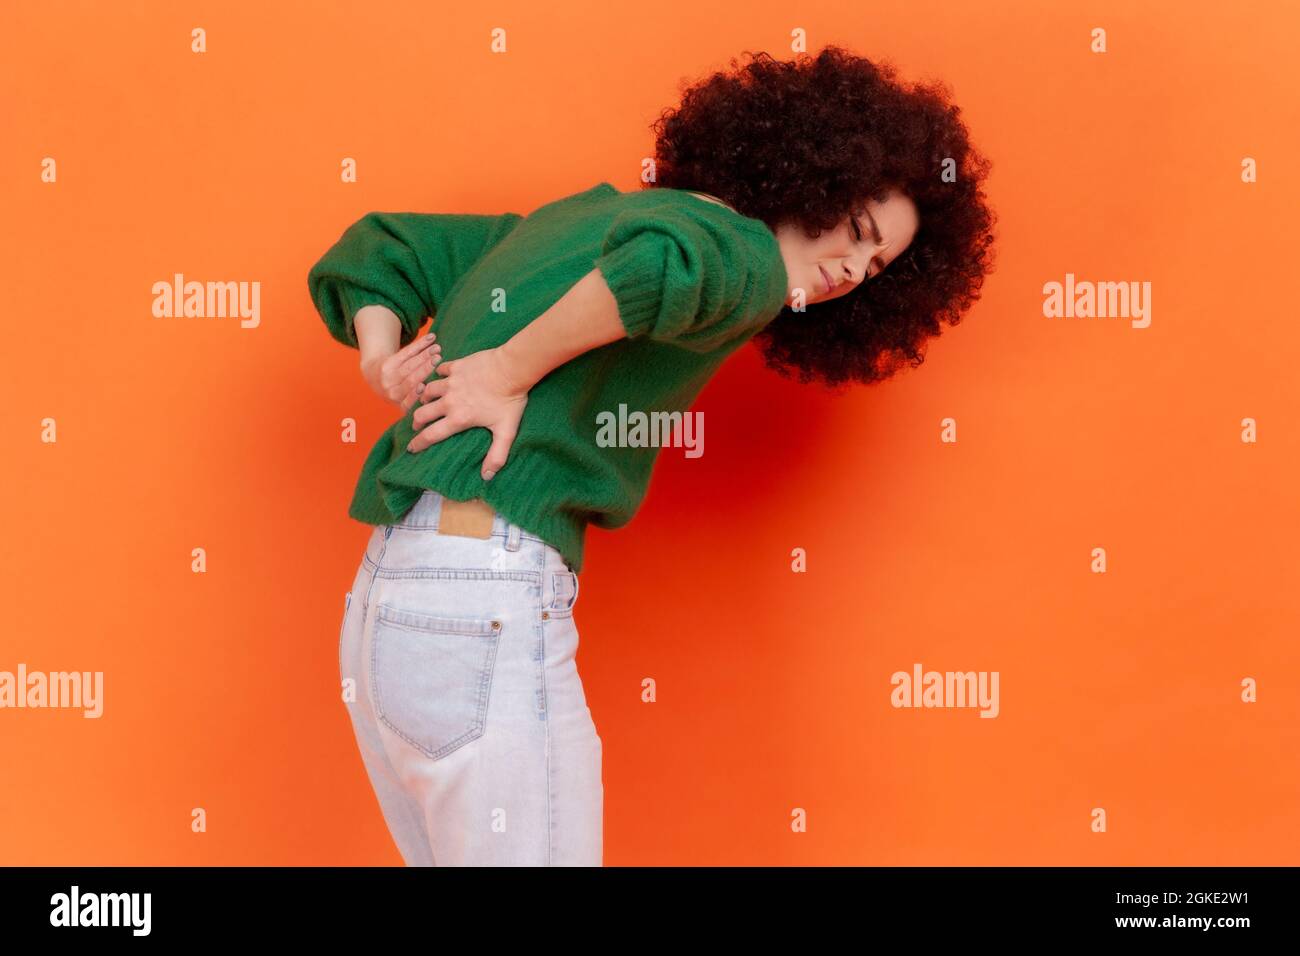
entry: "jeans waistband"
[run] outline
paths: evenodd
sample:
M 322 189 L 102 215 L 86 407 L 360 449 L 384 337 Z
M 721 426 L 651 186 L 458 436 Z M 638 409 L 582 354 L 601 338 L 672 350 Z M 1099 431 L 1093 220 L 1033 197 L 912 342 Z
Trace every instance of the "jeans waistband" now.
M 430 490 L 425 490 L 415 504 L 401 519 L 390 527 L 407 530 L 437 531 L 443 497 L 440 493 Z M 491 535 L 495 538 L 499 537 L 505 539 L 506 550 L 517 550 L 520 540 L 528 540 L 547 544 L 543 539 L 524 530 L 497 511 L 494 515 Z

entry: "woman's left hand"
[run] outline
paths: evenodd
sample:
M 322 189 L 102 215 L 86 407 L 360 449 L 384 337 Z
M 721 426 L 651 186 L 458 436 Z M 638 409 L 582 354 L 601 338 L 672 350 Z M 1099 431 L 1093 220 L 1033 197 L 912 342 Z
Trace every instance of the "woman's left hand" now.
M 412 420 L 417 433 L 406 448 L 410 452 L 418 452 L 451 435 L 476 426 L 487 427 L 494 436 L 481 470 L 484 480 L 490 480 L 505 464 L 527 402 L 528 390 L 514 379 L 498 348 L 479 351 L 455 360 L 441 362 L 436 369 L 441 378 L 424 384 L 420 390 Z

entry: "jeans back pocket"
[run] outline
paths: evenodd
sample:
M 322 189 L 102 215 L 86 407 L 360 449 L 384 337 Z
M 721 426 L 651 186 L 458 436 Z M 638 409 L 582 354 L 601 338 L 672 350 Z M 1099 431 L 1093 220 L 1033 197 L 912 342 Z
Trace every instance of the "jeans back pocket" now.
M 499 620 L 452 618 L 411 611 L 380 603 L 375 609 L 372 683 L 376 715 L 395 733 L 431 759 L 439 759 L 483 735 L 494 666 L 502 625 Z

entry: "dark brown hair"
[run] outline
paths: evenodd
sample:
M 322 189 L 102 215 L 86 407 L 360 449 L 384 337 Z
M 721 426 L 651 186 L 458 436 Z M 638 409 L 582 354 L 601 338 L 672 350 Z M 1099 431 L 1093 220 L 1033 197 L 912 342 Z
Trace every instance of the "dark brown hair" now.
M 974 149 L 965 126 L 941 83 L 907 86 L 897 81 L 895 68 L 831 46 L 784 63 L 765 53 L 749 54 L 751 62 L 730 72 L 718 72 L 685 90 L 679 107 L 664 112 L 653 125 L 656 136 L 656 186 L 708 192 L 774 229 L 785 221 L 800 225 L 812 239 L 861 210 L 867 199 L 883 201 L 891 186 L 908 195 L 918 208 L 919 228 L 912 242 L 885 270 L 845 294 L 795 312 L 788 306 L 754 338 L 769 368 L 805 383 L 815 379 L 829 386 L 883 381 L 905 364 L 921 365 L 926 340 L 941 333 L 941 323 L 955 324 L 978 297 L 983 278 L 991 270 L 994 216 L 981 189 L 992 164 Z M 956 179 L 943 177 L 946 160 Z

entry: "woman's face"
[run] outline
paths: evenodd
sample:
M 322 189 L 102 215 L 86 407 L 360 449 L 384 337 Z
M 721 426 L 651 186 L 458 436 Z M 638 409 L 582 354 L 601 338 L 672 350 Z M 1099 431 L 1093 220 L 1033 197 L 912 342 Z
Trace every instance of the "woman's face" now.
M 865 212 L 854 217 L 848 215 L 834 228 L 813 239 L 798 225 L 783 223 L 775 231 L 781 250 L 789 281 L 786 304 L 792 306 L 797 289 L 804 289 L 804 304 L 814 304 L 842 296 L 877 275 L 910 244 L 919 226 L 919 215 L 912 200 L 896 189 L 891 191 L 883 202 L 868 201 Z

